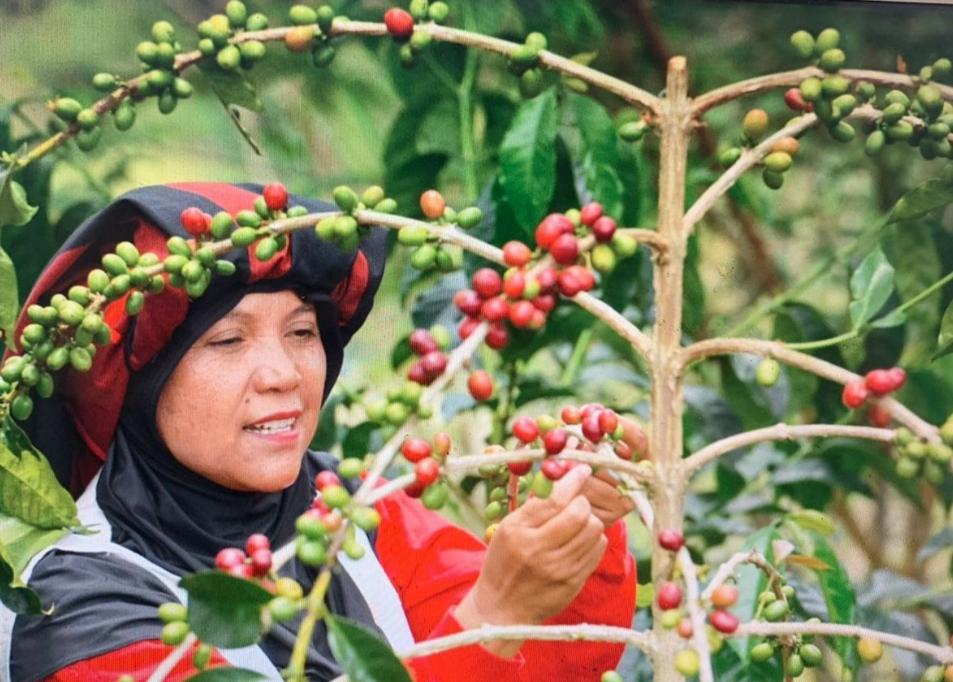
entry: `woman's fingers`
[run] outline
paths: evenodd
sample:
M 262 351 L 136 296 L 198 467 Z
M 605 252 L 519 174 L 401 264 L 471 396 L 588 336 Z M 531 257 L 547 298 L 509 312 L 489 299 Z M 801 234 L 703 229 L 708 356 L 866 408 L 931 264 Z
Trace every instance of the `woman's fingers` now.
M 629 496 L 620 493 L 616 487 L 617 482 L 608 471 L 601 471 L 589 478 L 582 492 L 589 501 L 592 507 L 592 511 L 603 523 L 607 527 L 634 509 L 634 503 Z
M 555 482 L 551 494 L 546 499 L 534 498 L 530 499 L 517 511 L 528 526 L 539 527 L 561 512 L 580 493 L 591 473 L 591 468 L 587 465 L 582 465 L 571 468 L 560 480 Z

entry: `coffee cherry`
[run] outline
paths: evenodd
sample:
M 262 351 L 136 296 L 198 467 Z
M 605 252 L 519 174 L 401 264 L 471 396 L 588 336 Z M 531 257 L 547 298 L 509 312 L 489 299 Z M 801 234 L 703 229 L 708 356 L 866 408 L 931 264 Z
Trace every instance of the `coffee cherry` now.
M 503 247 L 503 257 L 506 264 L 511 267 L 521 267 L 529 263 L 532 258 L 532 251 L 524 243 L 517 241 L 509 241 Z
M 518 328 L 526 328 L 532 325 L 535 314 L 539 312 L 531 302 L 523 300 L 510 305 L 508 316 L 511 323 Z
M 557 428 L 546 432 L 543 436 L 543 445 L 547 454 L 552 455 L 558 454 L 565 448 L 568 441 L 568 434 L 564 429 Z
M 318 473 L 314 478 L 315 487 L 319 492 L 331 486 L 341 486 L 341 480 L 335 472 L 330 470 L 325 470 Z
M 803 59 L 810 58 L 814 52 L 815 46 L 815 41 L 812 35 L 808 31 L 800 30 L 792 34 L 790 38 L 790 42 L 796 53 Z
M 532 461 L 526 460 L 528 461 L 512 461 L 507 463 L 508 470 L 515 476 L 522 476 L 528 473 L 532 468 Z
M 499 322 L 507 317 L 509 307 L 504 298 L 500 296 L 497 296 L 484 301 L 481 307 L 481 314 L 483 318 L 491 322 Z
M 553 213 L 545 217 L 538 225 L 535 232 L 535 240 L 538 246 L 545 249 L 549 249 L 557 238 L 564 234 L 572 234 L 575 227 L 571 221 L 563 214 Z
M 573 425 L 581 423 L 582 416 L 581 411 L 576 407 L 572 406 L 568 406 L 561 409 L 560 417 L 565 424 Z
M 560 294 L 568 298 L 572 298 L 583 290 L 582 282 L 571 272 L 567 271 L 563 271 L 559 273 L 558 284 Z
M 793 157 L 799 153 L 800 149 L 800 142 L 794 137 L 787 136 L 779 139 L 773 143 L 771 148 L 772 152 L 784 152 Z
M 498 295 L 502 290 L 502 279 L 496 271 L 489 268 L 481 268 L 475 272 L 472 278 L 472 284 L 473 288 L 481 298 L 487 299 Z
M 763 161 L 765 168 L 773 172 L 782 173 L 790 169 L 792 162 L 792 158 L 788 153 L 781 151 L 775 151 L 767 155 Z
M 675 661 L 676 670 L 685 677 L 692 677 L 698 674 L 700 666 L 700 662 L 698 654 L 692 649 L 683 649 L 676 654 Z
M 873 663 L 879 660 L 883 654 L 883 645 L 879 640 L 863 637 L 858 639 L 857 644 L 857 650 L 860 657 L 864 662 Z
M 416 462 L 414 468 L 417 483 L 423 486 L 428 486 L 439 478 L 440 470 L 439 463 L 431 457 L 427 457 Z
M 769 122 L 768 114 L 763 109 L 754 109 L 747 112 L 743 120 L 742 126 L 745 137 L 753 142 L 758 140 L 764 135 L 768 128 Z
M 262 193 L 266 204 L 269 209 L 273 211 L 283 211 L 287 207 L 288 193 L 284 185 L 280 183 L 272 183 L 264 187 Z
M 672 552 L 678 552 L 684 545 L 684 536 L 680 531 L 672 529 L 661 529 L 658 534 L 658 542 L 661 547 Z
M 261 577 L 267 575 L 271 568 L 272 564 L 272 552 L 268 549 L 259 549 L 250 555 L 252 573 L 257 577 Z
M 881 428 L 885 428 L 889 426 L 892 420 L 892 417 L 887 409 L 878 403 L 873 403 L 868 408 L 868 421 L 873 426 Z
M 481 222 L 483 218 L 483 214 L 481 209 L 475 206 L 471 206 L 463 209 L 456 214 L 456 221 L 459 226 L 464 229 L 472 229 Z
M 430 443 L 424 439 L 418 438 L 408 438 L 403 443 L 401 449 L 401 453 L 409 462 L 416 463 L 430 456 L 432 451 Z
M 436 341 L 427 329 L 415 329 L 411 334 L 409 338 L 409 344 L 413 352 L 418 355 L 422 356 L 433 351 L 438 351 L 438 346 Z
M 182 211 L 180 218 L 180 222 L 185 230 L 195 237 L 199 237 L 205 233 L 209 226 L 211 221 L 204 212 L 197 208 L 193 207 L 189 207 Z
M 322 565 L 326 559 L 327 553 L 325 545 L 321 541 L 310 540 L 297 544 L 296 555 L 303 565 L 314 567 Z
M 479 294 L 472 290 L 468 289 L 464 289 L 456 292 L 453 298 L 454 305 L 465 315 L 472 317 L 480 314 L 482 304 L 482 300 Z
M 424 192 L 420 198 L 420 206 L 423 213 L 429 220 L 436 220 L 443 216 L 446 205 L 445 201 L 442 195 L 436 190 L 431 189 Z
M 602 216 L 596 220 L 592 225 L 593 234 L 598 242 L 603 243 L 607 243 L 612 241 L 617 229 L 617 224 L 615 220 L 608 216 Z
M 711 596 L 711 602 L 716 608 L 723 609 L 728 609 L 736 603 L 739 597 L 739 592 L 738 588 L 732 585 L 722 584 L 717 587 L 713 592 Z
M 266 535 L 258 533 L 252 535 L 246 540 L 245 551 L 249 556 L 253 555 L 256 551 L 263 550 L 270 550 L 270 541 Z
M 614 411 L 607 408 L 598 414 L 598 423 L 601 430 L 604 434 L 613 434 L 618 426 L 618 417 Z
M 777 361 L 771 358 L 766 358 L 759 363 L 756 369 L 756 380 L 758 384 L 764 387 L 771 387 L 776 383 L 780 375 L 781 367 Z
M 535 420 L 529 417 L 522 416 L 515 419 L 511 427 L 511 431 L 515 437 L 523 443 L 529 443 L 535 440 L 539 435 L 539 429 Z
M 694 628 L 690 618 L 681 618 L 676 627 L 677 634 L 684 639 L 689 639 L 693 636 Z
M 891 382 L 891 391 L 899 390 L 905 384 L 906 378 L 906 371 L 899 367 L 895 367 L 888 370 L 889 378 Z
M 595 443 L 601 440 L 604 434 L 600 424 L 599 413 L 591 413 L 583 418 L 581 429 L 586 438 Z
M 670 582 L 665 582 L 659 588 L 656 597 L 657 605 L 663 610 L 671 610 L 679 607 L 682 601 L 682 591 L 681 587 L 674 583 Z
M 855 409 L 863 405 L 870 394 L 864 380 L 853 381 L 845 385 L 842 394 L 842 401 L 845 406 L 850 409 Z
M 592 271 L 587 268 L 580 265 L 574 265 L 567 268 L 564 272 L 571 275 L 580 285 L 582 287 L 582 291 L 588 291 L 595 287 L 595 277 Z
M 503 291 L 506 296 L 511 299 L 517 299 L 521 297 L 526 288 L 526 279 L 522 272 L 510 270 L 506 273 L 503 280 Z
M 493 381 L 488 373 L 483 370 L 478 370 L 471 373 L 468 378 L 468 389 L 473 398 L 478 401 L 488 400 L 492 396 L 494 389 Z
M 603 215 L 603 206 L 598 202 L 590 202 L 581 208 L 580 213 L 580 220 L 582 224 L 592 227 L 597 220 Z
M 786 663 L 785 670 L 786 675 L 792 677 L 799 677 L 803 672 L 805 667 L 802 657 L 797 653 L 792 653 L 789 657 Z
M 784 101 L 789 108 L 796 111 L 806 111 L 809 105 L 804 99 L 802 94 L 799 88 L 793 87 L 784 92 Z
M 613 670 L 610 670 L 603 673 L 600 678 L 600 682 L 624 682 L 623 677 L 617 672 Z
M 755 662 L 765 662 L 774 656 L 774 647 L 771 642 L 766 641 L 758 644 L 753 647 L 750 652 L 751 660 Z
M 467 317 L 458 325 L 457 332 L 461 340 L 467 339 L 481 322 L 477 317 Z
M 769 622 L 776 622 L 785 618 L 790 610 L 787 600 L 779 599 L 768 604 L 763 611 L 764 618 Z
M 813 644 L 803 644 L 798 651 L 806 667 L 815 667 L 820 665 L 823 661 L 823 654 L 819 647 Z
M 574 235 L 569 233 L 565 233 L 557 237 L 550 245 L 550 252 L 556 262 L 563 265 L 569 265 L 576 261 L 579 252 L 578 241 Z
M 232 547 L 221 549 L 217 554 L 215 560 L 215 566 L 221 570 L 226 571 L 235 566 L 243 564 L 245 560 L 245 554 L 242 550 Z
M 533 307 L 545 314 L 553 310 L 556 304 L 556 300 L 554 296 L 550 294 L 540 294 L 531 300 Z
M 709 621 L 715 629 L 724 634 L 731 634 L 737 630 L 740 622 L 738 618 L 733 614 L 725 610 L 717 609 L 709 615 Z
M 441 351 L 432 351 L 423 356 L 420 362 L 421 366 L 429 379 L 433 379 L 442 374 L 446 368 L 447 364 L 447 358 Z
M 864 379 L 866 387 L 871 393 L 877 396 L 884 396 L 893 390 L 894 382 L 888 369 L 875 369 L 870 371 L 865 375 Z
M 403 9 L 397 8 L 391 8 L 386 11 L 384 17 L 384 23 L 389 33 L 398 41 L 405 40 L 411 36 L 414 30 L 414 19 L 412 15 Z
M 548 479 L 552 481 L 560 480 L 569 470 L 570 464 L 568 461 L 552 459 L 546 459 L 541 463 L 540 468 L 541 473 Z
M 182 643 L 185 639 L 189 632 L 189 628 L 188 623 L 180 621 L 165 624 L 160 633 L 160 641 L 167 646 L 176 646 Z

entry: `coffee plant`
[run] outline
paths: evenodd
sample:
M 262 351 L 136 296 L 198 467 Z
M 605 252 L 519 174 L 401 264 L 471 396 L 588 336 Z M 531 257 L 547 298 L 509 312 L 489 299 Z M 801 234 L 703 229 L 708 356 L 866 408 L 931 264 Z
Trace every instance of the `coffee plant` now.
M 495 186 L 477 205 L 452 207 L 437 189 L 415 187 L 420 207 L 401 204 L 379 187 L 333 189 L 336 210 L 319 214 L 289 204 L 283 184 L 268 184 L 252 210 L 211 215 L 190 207 L 180 217 L 192 240 L 172 236 L 164 259 L 120 242 L 86 281 L 27 309 L 28 323 L 18 331 L 16 280 L 11 259 L 1 253 L 0 316 L 8 351 L 0 372 L 1 600 L 17 613 L 40 613 L 44 600 L 18 577 L 29 557 L 77 527 L 76 504 L 16 424 L 56 390 L 57 371 L 88 372 L 98 348 L 113 342 L 103 306 L 119 299 L 134 316 L 167 286 L 200 298 L 213 278 L 233 274 L 226 252 L 250 247 L 261 262 L 275 257 L 292 231 L 305 229 L 352 251 L 371 225 L 395 230 L 398 253 L 428 286 L 413 314 L 418 327 L 392 351 L 393 367 L 406 375 L 384 392 L 361 389 L 333 398 L 317 441 L 345 437 L 340 470 L 318 475 L 316 500 L 298 519 L 296 542 L 275 548 L 261 535 L 250 535 L 244 547 L 222 547 L 212 568 L 181 580 L 190 603 L 168 603 L 158 610 L 170 654 L 149 680 L 161 680 L 189 652 L 200 679 L 215 647 L 250 646 L 273 624 L 304 615 L 286 679 L 302 680 L 307 642 L 320 618 L 327 624 L 331 647 L 352 680 L 407 680 L 401 660 L 495 638 L 622 641 L 641 651 L 653 667 L 604 672 L 602 682 L 630 679 L 796 679 L 812 667 L 846 681 L 889 649 L 914 653 L 913 666 L 923 682 L 953 680 L 949 609 L 939 626 L 899 635 L 909 621 L 883 618 L 884 628 L 860 626 L 860 602 L 830 539 L 839 524 L 825 512 L 831 491 L 809 491 L 817 467 L 862 490 L 861 473 L 875 471 L 908 497 L 942 504 L 946 518 L 953 495 L 953 416 L 930 424 L 897 398 L 924 403 L 923 367 L 895 367 L 896 354 L 869 352 L 890 361 L 874 365 L 844 351 L 906 326 L 910 312 L 953 280 L 952 272 L 898 298 L 896 270 L 878 244 L 882 237 L 953 203 L 953 69 L 949 57 L 893 72 L 849 68 L 837 29 L 793 33 L 789 47 L 800 68 L 751 78 L 690 98 L 686 58 L 668 60 L 664 92 L 657 95 L 549 50 L 546 36 L 534 31 L 515 42 L 453 27 L 454 7 L 425 0 L 387 9 L 377 22 L 349 20 L 328 6 L 293 5 L 284 17 L 268 17 L 232 0 L 185 37 L 161 19 L 135 48 L 140 74 L 97 73 L 91 80 L 100 97 L 57 97 L 48 103 L 54 134 L 2 152 L 0 225 L 27 225 L 38 211 L 21 182 L 45 157 L 68 145 L 89 153 L 131 128 L 152 106 L 169 115 L 194 92 L 188 74 L 199 68 L 226 106 L 258 108 L 247 72 L 277 49 L 301 54 L 304 68 L 332 68 L 340 41 L 358 35 L 393 41 L 401 67 L 439 69 L 428 53 L 444 42 L 503 59 L 522 98 L 501 138 Z M 652 537 L 650 579 L 639 588 L 640 615 L 632 629 L 592 625 L 481 627 L 395 653 L 367 632 L 324 611 L 323 602 L 339 552 L 360 559 L 354 528 L 374 529 L 380 520 L 373 503 L 402 489 L 435 510 L 455 499 L 482 499 L 487 541 L 501 519 L 531 496 L 544 497 L 576 461 L 612 472 Z M 797 168 L 803 139 L 818 136 L 827 144 L 861 145 L 871 157 L 894 145 L 938 162 L 939 175 L 904 195 L 881 220 L 864 227 L 848 245 L 755 309 L 726 336 L 705 336 L 694 319 L 705 298 L 697 274 L 696 229 L 712 208 L 750 173 L 776 191 Z M 754 95 L 776 96 L 789 111 L 787 121 L 754 107 L 735 123 L 736 141 L 716 154 L 722 172 L 689 202 L 689 144 L 715 108 Z M 627 365 L 623 376 L 650 390 L 647 410 L 613 399 L 568 402 L 596 335 L 591 319 L 600 322 L 599 339 Z M 426 426 L 442 393 L 464 386 L 471 397 L 453 410 L 490 413 L 492 428 L 485 452 L 461 453 L 449 434 Z M 628 226 L 624 167 L 642 143 L 657 149 L 658 203 L 653 226 Z M 839 332 L 795 299 L 838 262 L 851 264 L 845 331 Z M 576 190 L 556 185 L 558 120 L 565 115 L 575 120 Z M 735 498 L 763 512 L 740 546 L 713 551 L 737 525 L 717 524 Z M 548 383 L 526 371 L 531 358 L 573 337 L 563 382 Z M 698 401 L 739 413 L 731 429 L 696 424 Z M 310 593 L 276 570 L 294 558 L 321 571 Z M 768 471 L 786 475 L 776 498 L 752 500 L 747 484 Z M 940 322 L 934 360 L 953 350 L 953 305 Z M 602 90 L 626 105 L 616 122 L 588 92 Z M 686 394 L 686 386 L 719 377 L 725 396 Z M 337 407 L 362 416 L 348 427 L 334 422 Z M 253 679 L 248 671 L 224 669 L 219 679 Z M 473 158 L 473 134 L 460 129 L 461 143 Z M 948 525 L 932 544 L 935 551 L 951 540 Z M 341 481 L 362 478 L 354 495 Z M 767 339 L 738 336 L 756 327 Z M 476 200 L 478 185 L 468 176 L 467 189 Z M 472 61 L 463 77 L 473 86 Z M 544 400 L 546 411 L 525 409 Z

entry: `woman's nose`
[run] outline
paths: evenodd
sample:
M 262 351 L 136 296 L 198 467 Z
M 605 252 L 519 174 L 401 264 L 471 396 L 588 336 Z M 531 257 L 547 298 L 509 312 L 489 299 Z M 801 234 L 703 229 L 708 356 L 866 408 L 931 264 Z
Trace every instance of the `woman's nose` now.
M 296 388 L 300 382 L 301 376 L 293 355 L 279 341 L 271 341 L 256 350 L 254 360 L 256 366 L 254 372 L 254 387 L 258 392 L 277 391 L 287 391 Z

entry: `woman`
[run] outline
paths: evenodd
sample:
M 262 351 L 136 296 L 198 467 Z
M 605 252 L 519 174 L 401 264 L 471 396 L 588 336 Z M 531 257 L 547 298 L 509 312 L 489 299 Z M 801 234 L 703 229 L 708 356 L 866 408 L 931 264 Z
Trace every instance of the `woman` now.
M 295 519 L 314 499 L 314 475 L 334 465 L 329 455 L 307 451 L 321 408 L 341 369 L 343 347 L 366 318 L 383 271 L 386 234 L 373 229 L 355 254 L 345 253 L 306 230 L 295 232 L 284 249 L 265 264 L 235 250 L 227 257 L 238 266 L 235 276 L 216 278 L 202 298 L 192 301 L 174 287 L 150 298 L 140 316 L 128 318 L 121 300 L 109 304 L 104 315 L 113 331 L 112 344 L 98 351 L 92 371 L 85 375 L 63 374 L 54 397 L 38 403 L 26 429 L 62 479 L 80 492 L 80 520 L 100 531 L 92 535 L 71 535 L 31 562 L 28 581 L 55 610 L 51 616 L 7 617 L 0 674 L 13 681 L 113 681 L 122 673 L 143 681 L 171 649 L 159 643 L 158 605 L 185 598 L 176 583 L 183 574 L 210 568 L 221 547 L 242 545 L 251 533 L 264 533 L 276 548 L 294 538 Z M 398 652 L 417 642 L 485 624 L 599 622 L 628 626 L 634 606 L 635 571 L 620 518 L 631 509 L 608 483 L 579 466 L 558 483 L 551 499 L 533 500 L 505 519 L 489 547 L 401 493 L 377 503 L 382 525 L 366 542 L 375 550 L 357 562 L 343 558 L 326 597 L 330 610 L 377 630 Z M 26 303 L 40 302 L 80 281 L 119 240 L 163 256 L 168 235 L 188 236 L 179 225 L 181 210 L 193 205 L 209 213 L 250 209 L 261 187 L 214 184 L 181 184 L 135 190 L 90 219 L 69 239 L 42 275 Z M 493 642 L 409 661 L 419 680 L 587 680 L 616 665 L 622 646 L 590 643 Z M 256 669 L 272 680 L 287 665 L 299 619 L 274 626 L 255 647 L 213 653 L 212 664 L 230 663 Z M 308 680 L 330 680 L 340 673 L 320 624 L 306 656 Z M 292 560 L 280 570 L 309 589 L 317 572 Z M 187 656 L 167 679 L 181 680 L 196 672 Z M 313 211 L 333 207 L 296 199 Z

